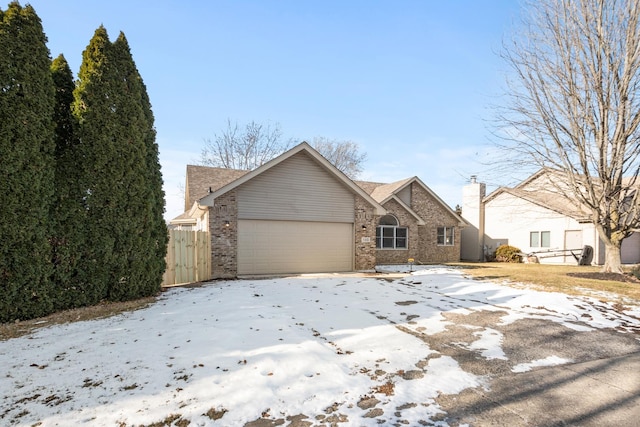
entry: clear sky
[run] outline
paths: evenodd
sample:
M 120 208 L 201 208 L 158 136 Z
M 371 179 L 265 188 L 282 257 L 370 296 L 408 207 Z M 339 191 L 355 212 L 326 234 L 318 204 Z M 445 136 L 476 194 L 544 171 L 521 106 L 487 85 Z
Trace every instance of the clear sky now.
M 148 90 L 154 112 L 167 202 L 165 218 L 175 217 L 184 210 L 179 187 L 184 181 L 186 165 L 198 162 L 205 139 L 224 130 L 228 118 L 241 124 L 249 121 L 279 123 L 286 137 L 302 141 L 318 136 L 357 142 L 368 157 L 361 179 L 388 183 L 416 175 L 452 207 L 461 202 L 462 187 L 473 173 L 482 181 L 489 161 L 490 106 L 499 102 L 506 67 L 498 55 L 503 39 L 507 38 L 521 10 L 518 0 L 383 0 L 236 0 L 188 1 L 154 0 L 30 0 L 42 21 L 52 58 L 63 52 L 76 76 L 84 50 L 97 27 L 104 24 L 112 41 L 123 31 Z

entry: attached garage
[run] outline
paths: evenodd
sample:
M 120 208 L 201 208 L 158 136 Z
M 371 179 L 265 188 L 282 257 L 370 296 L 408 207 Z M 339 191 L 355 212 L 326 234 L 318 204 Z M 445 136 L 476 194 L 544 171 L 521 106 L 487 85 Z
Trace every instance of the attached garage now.
M 199 200 L 200 205 L 209 206 L 209 220 L 212 242 L 212 277 L 217 278 L 257 275 L 326 272 L 340 272 L 374 268 L 375 262 L 375 226 L 377 216 L 386 212 L 379 204 L 307 144 L 303 143 L 279 157 L 229 183 Z
M 351 271 L 353 267 L 353 249 L 354 195 L 345 185 L 321 167 L 307 153 L 300 153 L 281 162 L 277 168 L 272 168 L 238 187 L 237 192 L 238 216 L 238 275 L 249 275 Z
M 353 223 L 333 223 L 290 221 L 240 220 L 238 224 L 238 275 L 275 274 L 353 271 L 354 245 Z

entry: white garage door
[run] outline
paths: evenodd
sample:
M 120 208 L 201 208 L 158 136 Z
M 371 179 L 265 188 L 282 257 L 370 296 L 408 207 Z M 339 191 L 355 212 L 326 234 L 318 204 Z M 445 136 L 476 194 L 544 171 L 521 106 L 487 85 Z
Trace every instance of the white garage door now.
M 290 221 L 250 220 L 239 220 L 238 225 L 238 275 L 328 272 L 349 271 L 353 270 L 353 250 L 354 246 L 353 223 L 337 223 Z

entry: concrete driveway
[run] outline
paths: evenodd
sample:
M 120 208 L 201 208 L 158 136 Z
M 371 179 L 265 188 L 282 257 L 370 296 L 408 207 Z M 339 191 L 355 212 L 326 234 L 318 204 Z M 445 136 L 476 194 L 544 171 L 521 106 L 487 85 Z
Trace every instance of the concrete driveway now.
M 522 319 L 508 325 L 500 325 L 499 318 L 505 313 L 480 311 L 470 315 L 444 315 L 453 322 L 444 332 L 432 337 L 423 337 L 430 347 L 457 360 L 463 370 L 479 375 L 487 375 L 487 388 L 467 389 L 456 395 L 442 395 L 436 400 L 446 413 L 445 421 L 450 425 L 495 426 L 640 426 L 640 342 L 637 333 L 623 333 L 610 329 L 586 331 L 571 330 L 553 321 L 536 319 Z M 504 359 L 479 358 L 477 353 L 468 349 L 474 338 L 472 332 L 478 328 L 491 328 L 503 334 Z M 514 372 L 514 364 L 548 360 L 561 357 L 572 362 L 556 366 L 539 366 L 527 372 Z

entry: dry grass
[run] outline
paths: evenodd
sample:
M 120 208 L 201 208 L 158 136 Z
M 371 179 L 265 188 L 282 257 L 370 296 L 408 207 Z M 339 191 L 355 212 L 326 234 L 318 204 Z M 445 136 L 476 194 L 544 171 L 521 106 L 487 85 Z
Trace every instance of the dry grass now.
M 0 323 L 0 341 L 29 334 L 36 329 L 44 327 L 78 321 L 98 319 L 108 317 L 125 312 L 138 310 L 147 306 L 155 301 L 156 297 L 149 297 L 136 300 L 123 302 L 106 302 L 93 306 L 61 311 L 42 318 L 8 323 Z
M 617 275 L 600 275 L 600 267 L 590 266 L 557 265 L 541 264 L 508 263 L 451 263 L 450 265 L 462 268 L 466 274 L 480 280 L 490 280 L 499 282 L 506 281 L 513 285 L 522 284 L 532 286 L 538 289 L 553 292 L 560 292 L 575 295 L 591 295 L 595 292 L 603 292 L 613 294 L 607 297 L 598 294 L 599 298 L 615 301 L 624 298 L 632 299 L 640 302 L 640 284 L 629 275 L 623 278 L 633 281 L 606 280 Z M 588 273 L 590 278 L 570 276 L 576 273 Z

